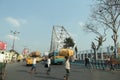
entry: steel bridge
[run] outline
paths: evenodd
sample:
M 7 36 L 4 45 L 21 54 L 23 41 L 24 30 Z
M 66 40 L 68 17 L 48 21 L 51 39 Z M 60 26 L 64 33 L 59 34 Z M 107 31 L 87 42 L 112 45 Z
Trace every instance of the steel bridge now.
M 61 48 L 63 48 L 64 45 L 64 41 L 65 39 L 70 37 L 73 39 L 70 34 L 67 31 L 63 26 L 58 26 L 58 25 L 57 26 L 53 26 L 53 29 L 52 28 L 51 45 L 50 45 L 50 52 L 54 51 L 54 50 L 60 50 Z M 76 43 L 74 42 L 74 43 Z M 74 40 L 73 41 L 74 41 Z

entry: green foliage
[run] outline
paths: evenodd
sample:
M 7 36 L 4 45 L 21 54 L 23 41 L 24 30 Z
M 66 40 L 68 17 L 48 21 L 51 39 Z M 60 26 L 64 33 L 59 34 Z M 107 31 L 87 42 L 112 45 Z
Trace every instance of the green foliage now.
M 75 44 L 72 38 L 70 36 L 68 39 L 67 37 L 64 41 L 65 45 L 64 44 L 64 48 L 73 47 L 74 47 Z
M 112 47 L 111 45 L 110 50 L 113 51 L 114 49 L 113 45 Z

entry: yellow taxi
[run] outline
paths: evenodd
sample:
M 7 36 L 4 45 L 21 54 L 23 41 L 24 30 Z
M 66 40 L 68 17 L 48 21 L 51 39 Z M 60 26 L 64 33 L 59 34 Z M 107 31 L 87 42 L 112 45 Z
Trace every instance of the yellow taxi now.
M 33 64 L 33 60 L 32 57 L 27 57 L 26 60 L 26 65 L 28 66 Z

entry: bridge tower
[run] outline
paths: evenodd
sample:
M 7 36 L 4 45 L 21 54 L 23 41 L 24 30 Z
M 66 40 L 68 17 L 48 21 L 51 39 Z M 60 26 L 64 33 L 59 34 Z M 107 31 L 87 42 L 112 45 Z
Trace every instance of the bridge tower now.
M 53 50 L 58 50 L 59 51 L 62 47 L 63 49 L 64 44 L 64 40 L 67 38 L 71 37 L 72 38 L 65 28 L 62 26 L 53 26 L 51 39 L 50 52 L 55 51 Z

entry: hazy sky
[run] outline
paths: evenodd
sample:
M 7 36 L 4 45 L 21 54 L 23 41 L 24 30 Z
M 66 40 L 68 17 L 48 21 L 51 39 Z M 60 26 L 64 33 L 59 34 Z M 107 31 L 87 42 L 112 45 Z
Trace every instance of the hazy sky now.
M 67 31 L 68 32 L 69 32 L 76 42 L 78 46 L 78 50 L 81 50 L 90 49 L 91 41 L 93 41 L 95 36 L 95 35 L 85 33 L 82 28 L 81 26 L 87 21 L 90 14 L 90 5 L 93 3 L 92 0 L 0 0 L 0 40 L 6 42 L 7 44 L 7 50 L 10 50 L 13 42 L 13 34 L 9 31 L 16 31 L 21 33 L 19 35 L 18 33 L 15 42 L 15 49 L 20 52 L 22 52 L 23 48 L 26 47 L 30 49 L 31 51 L 36 50 L 43 52 L 49 51 L 53 25 L 60 25 L 64 26 Z M 114 42 L 111 42 L 109 41 L 111 38 L 107 40 L 104 46 L 109 45 Z

